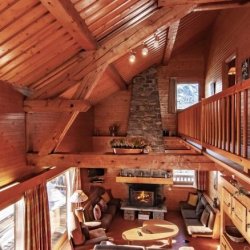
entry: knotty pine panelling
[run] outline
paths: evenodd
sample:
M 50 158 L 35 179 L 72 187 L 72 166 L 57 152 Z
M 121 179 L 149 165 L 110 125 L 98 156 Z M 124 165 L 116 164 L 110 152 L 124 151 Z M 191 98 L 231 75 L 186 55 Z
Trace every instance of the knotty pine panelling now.
M 73 153 L 82 152 L 88 152 L 92 151 L 92 138 L 93 132 L 94 116 L 94 112 L 91 108 L 88 112 L 84 112 L 80 113 L 65 136 L 65 137 L 60 145 L 57 150 L 57 152 L 75 152 Z
M 31 174 L 32 169 L 26 165 L 25 152 L 25 114 L 22 109 L 22 105 L 23 99 L 22 95 L 18 93 L 9 87 L 4 84 L 0 84 L 0 100 L 1 104 L 0 113 L 0 173 L 0 187 L 14 181 L 25 175 Z
M 174 56 L 169 62 L 168 66 L 162 66 L 158 67 L 157 77 L 159 92 L 161 110 L 162 124 L 163 128 L 172 131 L 176 131 L 177 125 L 176 114 L 169 113 L 168 108 L 169 82 L 171 77 L 176 78 L 178 82 L 200 82 L 201 86 L 200 91 L 200 95 L 203 96 L 204 75 L 205 63 L 204 53 L 206 42 L 202 41 Z
M 238 82 L 241 82 L 241 65 L 242 61 L 250 56 L 250 48 L 249 44 L 250 40 L 250 33 L 248 32 L 250 29 L 250 21 L 249 17 L 250 13 L 250 8 L 237 8 L 239 9 L 227 10 L 222 11 L 216 20 L 213 30 L 211 38 L 210 46 L 209 55 L 207 63 L 205 91 L 206 97 L 210 96 L 209 84 L 216 81 L 216 92 L 220 92 L 224 88 L 226 87 L 222 80 L 222 67 L 225 60 L 235 52 L 237 56 L 236 62 L 237 66 L 236 66 L 238 74 L 237 75 Z
M 107 98 L 103 101 L 95 106 L 94 111 L 94 128 L 95 132 L 98 132 L 98 135 L 109 135 L 109 128 L 112 124 L 116 123 L 120 123 L 120 127 L 119 134 L 123 134 L 123 135 L 127 133 L 128 122 L 130 102 L 131 97 L 131 93 L 128 89 L 128 91 L 119 91 L 115 93 L 111 96 Z

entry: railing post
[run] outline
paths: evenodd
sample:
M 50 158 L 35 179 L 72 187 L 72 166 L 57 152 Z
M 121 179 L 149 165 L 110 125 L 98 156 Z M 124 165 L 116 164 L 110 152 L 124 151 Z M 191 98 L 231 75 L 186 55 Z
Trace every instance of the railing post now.
M 201 119 L 200 117 L 201 120 L 200 125 L 201 123 L 200 127 L 201 126 L 200 130 L 201 132 L 200 137 L 202 152 L 206 151 L 205 150 L 205 147 L 203 145 L 204 140 L 205 126 L 205 118 L 204 120 L 205 115 L 205 111 L 204 104 L 205 106 L 204 102 L 205 98 L 202 98 L 201 101 L 201 117 L 200 115 Z

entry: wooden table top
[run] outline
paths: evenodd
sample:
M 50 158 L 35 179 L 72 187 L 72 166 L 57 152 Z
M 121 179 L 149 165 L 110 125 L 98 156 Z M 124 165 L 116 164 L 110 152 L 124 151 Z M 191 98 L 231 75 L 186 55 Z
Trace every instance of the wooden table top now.
M 153 220 L 144 221 L 143 226 L 141 227 L 133 228 L 123 232 L 122 236 L 124 240 L 131 241 L 151 241 L 158 240 L 166 238 L 171 238 L 177 235 L 179 231 L 179 230 L 178 226 L 170 222 L 162 220 L 157 220 L 153 219 Z

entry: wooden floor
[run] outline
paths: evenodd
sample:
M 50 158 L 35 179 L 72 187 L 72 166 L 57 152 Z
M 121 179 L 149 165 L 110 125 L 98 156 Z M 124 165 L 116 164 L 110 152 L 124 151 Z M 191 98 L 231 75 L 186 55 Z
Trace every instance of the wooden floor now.
M 166 215 L 165 219 L 174 223 L 178 225 L 180 231 L 178 235 L 173 239 L 173 243 L 172 247 L 167 246 L 167 241 L 165 240 L 158 241 L 151 246 L 153 249 L 158 248 L 165 249 L 178 250 L 182 246 L 193 246 L 197 250 L 217 250 L 217 246 L 219 245 L 219 240 L 214 240 L 207 238 L 193 238 L 187 235 L 182 218 L 180 212 L 175 212 L 170 211 Z M 125 221 L 122 217 L 122 212 L 117 214 L 113 221 L 109 230 L 107 233 L 108 236 L 113 238 L 115 244 L 127 244 L 127 242 L 123 240 L 121 236 L 123 231 L 130 229 L 134 227 L 142 226 L 142 221 L 138 220 L 132 221 Z M 64 250 L 71 250 L 68 243 L 61 249 Z

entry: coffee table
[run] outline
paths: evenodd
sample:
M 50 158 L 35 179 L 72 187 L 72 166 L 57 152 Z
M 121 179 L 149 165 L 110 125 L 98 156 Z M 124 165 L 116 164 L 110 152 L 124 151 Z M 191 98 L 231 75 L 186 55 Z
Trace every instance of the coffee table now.
M 170 246 L 172 245 L 172 238 L 178 234 L 179 230 L 178 226 L 170 222 L 164 220 L 152 219 L 153 220 L 144 221 L 142 227 L 133 228 L 123 232 L 122 237 L 123 239 L 128 241 L 128 245 L 129 244 L 134 241 L 153 241 L 167 238 Z

